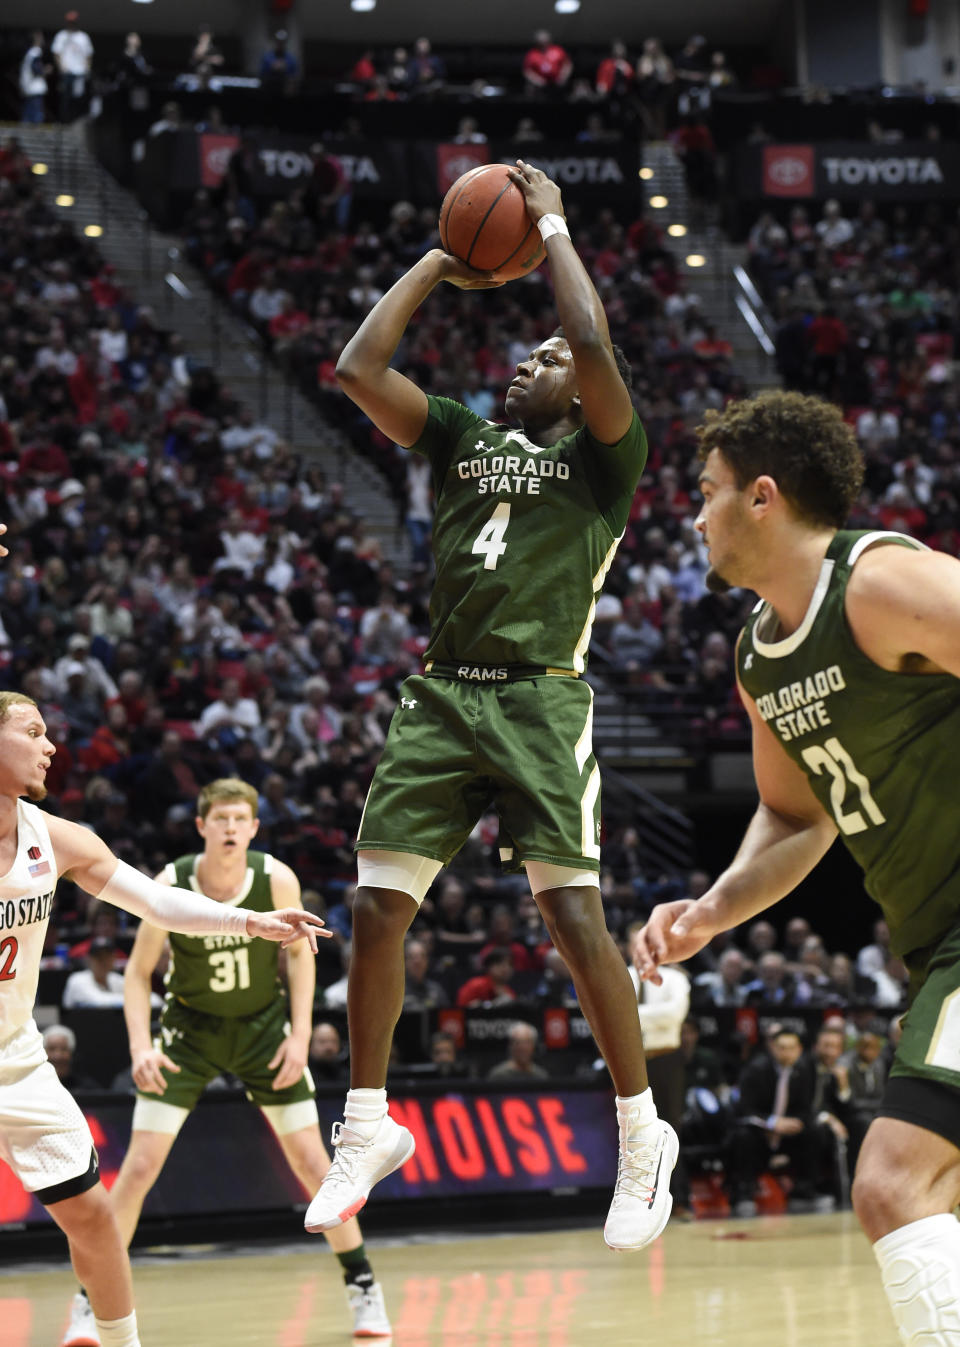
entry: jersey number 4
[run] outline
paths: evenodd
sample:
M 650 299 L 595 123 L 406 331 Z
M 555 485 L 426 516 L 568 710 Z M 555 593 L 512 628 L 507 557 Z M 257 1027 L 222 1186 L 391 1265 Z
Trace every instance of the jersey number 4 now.
M 500 557 L 506 550 L 505 536 L 510 516 L 510 503 L 499 503 L 473 543 L 472 553 L 484 556 L 484 569 L 492 570 L 496 568 Z
M 805 764 L 815 775 L 821 775 L 824 770 L 831 776 L 830 799 L 835 820 L 841 832 L 847 836 L 861 833 L 871 825 L 880 825 L 887 822 L 871 793 L 869 781 L 859 770 L 851 757 L 835 737 L 830 737 L 823 746 L 813 745 L 804 749 L 802 755 Z M 858 792 L 860 808 L 844 812 L 847 793 L 851 786 Z

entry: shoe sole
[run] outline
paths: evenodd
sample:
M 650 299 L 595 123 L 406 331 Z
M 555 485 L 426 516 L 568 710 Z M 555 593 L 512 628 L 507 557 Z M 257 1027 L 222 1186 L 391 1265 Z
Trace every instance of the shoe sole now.
M 304 1222 L 307 1233 L 320 1233 L 336 1228 L 357 1214 L 366 1203 L 370 1191 L 375 1184 L 407 1162 L 415 1152 L 416 1144 L 413 1135 L 407 1132 L 405 1141 L 401 1142 L 391 1157 L 380 1166 L 371 1181 L 370 1186 L 365 1194 L 338 1214 L 321 1222 L 310 1223 Z M 391 1336 L 380 1334 L 376 1336 Z
M 356 1339 L 381 1339 L 390 1338 L 394 1335 L 391 1327 L 383 1330 L 374 1330 L 370 1329 L 364 1330 L 355 1330 L 352 1336 Z
M 616 1244 L 609 1242 L 604 1231 L 604 1241 L 611 1250 L 619 1252 L 624 1251 L 637 1251 L 650 1245 L 660 1236 L 668 1223 L 673 1207 L 673 1196 L 668 1192 L 661 1219 L 654 1231 L 641 1242 L 632 1244 Z M 665 1179 L 668 1184 L 679 1155 L 679 1140 L 671 1128 L 672 1136 L 668 1144 L 667 1154 L 671 1155 L 669 1169 Z
M 60 1347 L 101 1347 L 99 1339 L 85 1336 L 74 1337 L 64 1340 Z

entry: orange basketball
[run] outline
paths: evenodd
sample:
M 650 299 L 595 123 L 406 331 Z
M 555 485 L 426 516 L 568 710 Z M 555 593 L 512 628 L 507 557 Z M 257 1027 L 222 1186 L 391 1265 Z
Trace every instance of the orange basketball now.
M 494 273 L 499 280 L 511 280 L 529 273 L 541 263 L 545 255 L 544 245 L 537 228 L 528 215 L 522 191 L 507 177 L 507 165 L 487 164 L 469 170 L 454 182 L 445 195 L 439 217 L 439 230 L 443 248 L 477 270 Z

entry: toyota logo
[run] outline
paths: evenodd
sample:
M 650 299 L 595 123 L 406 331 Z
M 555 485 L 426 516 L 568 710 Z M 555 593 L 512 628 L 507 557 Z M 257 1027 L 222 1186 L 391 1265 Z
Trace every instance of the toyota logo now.
M 809 172 L 809 165 L 803 158 L 784 155 L 775 159 L 769 166 L 768 170 L 770 178 L 779 186 L 786 188 L 795 187 L 807 179 Z

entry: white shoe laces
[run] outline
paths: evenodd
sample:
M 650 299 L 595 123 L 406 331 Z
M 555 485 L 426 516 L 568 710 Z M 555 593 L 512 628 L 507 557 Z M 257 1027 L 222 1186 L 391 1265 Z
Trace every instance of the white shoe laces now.
M 337 1122 L 333 1124 L 331 1142 L 335 1152 L 330 1168 L 324 1180 L 323 1187 L 327 1189 L 339 1185 L 354 1186 L 358 1179 L 358 1170 L 364 1146 L 364 1141 L 353 1141 L 343 1136 L 344 1124 Z
M 615 1206 L 621 1198 L 632 1198 L 648 1203 L 652 1198 L 656 1181 L 661 1147 L 661 1138 L 654 1143 L 629 1149 L 625 1146 L 621 1147 L 618 1165 L 618 1173 L 613 1202 Z

